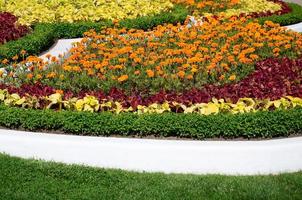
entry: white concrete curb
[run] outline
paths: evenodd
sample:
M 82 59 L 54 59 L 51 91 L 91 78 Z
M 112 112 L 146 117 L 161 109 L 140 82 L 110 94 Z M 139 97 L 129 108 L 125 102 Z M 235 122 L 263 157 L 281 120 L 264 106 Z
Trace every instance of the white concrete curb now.
M 302 32 L 302 22 L 300 23 L 287 26 L 286 27 L 294 31 L 298 32 Z
M 24 132 L 9 130 L 0 130 L 0 152 L 4 152 L 10 155 L 17 156 L 24 158 L 33 158 L 66 163 L 81 164 L 100 167 L 139 171 L 174 173 L 215 174 L 245 175 L 266 174 L 273 174 L 285 172 L 293 172 L 302 170 L 302 137 L 272 140 L 258 141 L 199 141 L 165 140 L 137 139 L 123 138 L 83 137 L 77 136 Z
M 61 39 L 56 42 L 48 51 L 42 53 L 39 57 L 46 61 L 47 61 L 46 55 L 51 54 L 49 55 L 54 56 L 58 58 L 60 54 L 63 55 L 69 51 L 73 46 L 73 44 L 81 41 L 83 39 L 81 38 L 77 38 L 75 39 Z

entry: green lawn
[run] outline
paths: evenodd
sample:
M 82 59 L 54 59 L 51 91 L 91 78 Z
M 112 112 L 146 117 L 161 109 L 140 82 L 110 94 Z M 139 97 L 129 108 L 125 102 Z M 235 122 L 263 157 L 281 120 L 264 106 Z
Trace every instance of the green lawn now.
M 171 199 L 215 199 L 219 200 L 224 199 L 237 199 L 241 200 L 246 199 L 302 199 L 302 172 L 298 173 L 278 175 L 276 176 L 222 176 L 214 175 L 206 176 L 184 175 L 166 175 L 159 173 L 140 173 L 128 172 L 117 170 L 107 170 L 87 167 L 66 165 L 39 161 L 21 159 L 0 154 L 0 199 L 96 199 L 114 199 L 129 200 L 137 199 L 141 200 L 150 199 L 162 199 L 166 200 Z

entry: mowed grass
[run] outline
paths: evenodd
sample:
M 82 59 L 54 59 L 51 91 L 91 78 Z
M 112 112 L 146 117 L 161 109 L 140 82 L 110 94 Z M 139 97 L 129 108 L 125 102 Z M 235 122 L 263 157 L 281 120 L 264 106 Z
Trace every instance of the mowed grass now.
M 247 199 L 253 199 L 257 200 L 264 199 L 302 199 L 302 172 L 296 173 L 271 176 L 232 176 L 210 175 L 206 176 L 188 175 L 167 175 L 159 173 L 137 173 L 118 170 L 110 170 L 79 166 L 59 164 L 33 160 L 25 160 L 0 154 L 0 198 L 3 199 L 76 199 L 104 199 L 109 200 L 114 199 L 129 200 L 137 199 L 141 200 L 156 199 L 172 200 L 179 199 L 183 200 L 188 199 L 196 200 L 197 199 L 236 199 L 240 200 Z

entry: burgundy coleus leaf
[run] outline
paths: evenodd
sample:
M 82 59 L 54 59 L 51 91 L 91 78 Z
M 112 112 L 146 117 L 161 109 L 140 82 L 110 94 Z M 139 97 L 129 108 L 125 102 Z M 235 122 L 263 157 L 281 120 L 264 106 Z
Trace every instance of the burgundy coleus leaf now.
M 27 34 L 29 30 L 30 29 L 26 26 L 20 25 L 17 24 L 17 17 L 16 17 L 10 13 L 6 12 L 0 12 L 0 44 L 2 44 L 11 40 L 14 40 L 19 38 Z

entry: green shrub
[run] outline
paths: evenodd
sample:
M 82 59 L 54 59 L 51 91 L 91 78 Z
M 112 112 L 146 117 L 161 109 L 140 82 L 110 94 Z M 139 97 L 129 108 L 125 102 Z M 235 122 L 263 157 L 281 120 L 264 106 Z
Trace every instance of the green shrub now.
M 26 50 L 29 55 L 33 55 L 37 54 L 50 47 L 54 42 L 56 38 L 54 34 L 55 30 L 55 27 L 51 24 L 39 24 L 35 26 L 34 26 L 31 34 L 29 34 L 17 40 L 8 42 L 3 45 L 0 45 L 0 60 L 6 58 L 10 58 L 16 55 L 20 55 L 21 50 Z
M 105 112 L 101 113 L 77 112 L 66 111 L 58 112 L 50 110 L 40 110 L 26 109 L 7 107 L 1 104 L 0 109 L 0 126 L 9 128 L 24 129 L 33 131 L 46 130 L 53 131 L 51 130 L 62 131 L 68 134 L 72 134 L 102 136 L 118 135 L 131 136 L 148 136 L 171 137 L 181 137 L 197 139 L 212 138 L 236 138 L 240 137 L 245 138 L 269 138 L 283 136 L 288 136 L 292 134 L 300 134 L 302 129 L 302 109 L 281 110 L 270 112 L 261 112 L 231 115 L 233 114 L 224 114 L 205 116 L 194 114 L 180 114 L 172 113 L 139 115 L 131 113 L 114 114 Z
M 274 23 L 278 23 L 282 26 L 290 25 L 295 24 L 301 22 L 302 22 L 302 8 L 300 5 L 292 3 L 288 3 L 289 6 L 292 10 L 293 11 L 287 14 L 281 15 L 276 15 L 265 17 L 259 18 L 259 23 L 263 23 L 262 24 L 266 21 L 273 21 Z

